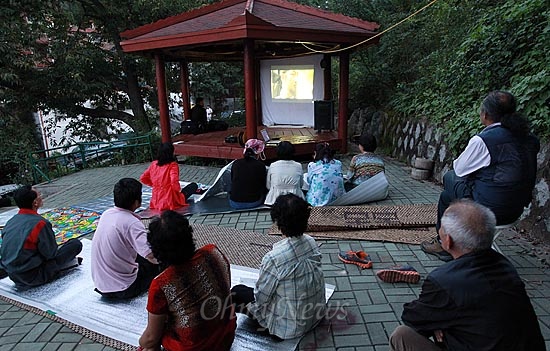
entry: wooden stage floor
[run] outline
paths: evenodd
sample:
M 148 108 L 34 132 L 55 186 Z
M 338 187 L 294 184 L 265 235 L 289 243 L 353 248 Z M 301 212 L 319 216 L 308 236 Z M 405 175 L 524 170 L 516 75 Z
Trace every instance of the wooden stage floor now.
M 194 156 L 201 157 L 221 159 L 236 159 L 242 157 L 243 147 L 236 143 L 226 143 L 225 138 L 230 135 L 237 136 L 241 131 L 244 132 L 245 127 L 237 127 L 222 131 L 210 132 L 196 135 L 188 134 L 183 134 L 177 135 L 172 138 L 174 145 L 176 155 Z M 301 156 L 312 155 L 316 144 L 320 142 L 328 142 L 333 149 L 337 150 L 341 150 L 342 140 L 340 140 L 336 131 L 323 131 L 319 133 L 312 128 L 282 127 L 265 127 L 259 126 L 257 139 L 263 140 L 260 133 L 261 129 L 267 129 L 270 138 L 279 138 L 283 141 L 290 141 L 295 147 L 297 157 Z M 276 159 L 276 146 L 271 146 L 267 145 L 265 149 L 266 160 L 272 160 Z

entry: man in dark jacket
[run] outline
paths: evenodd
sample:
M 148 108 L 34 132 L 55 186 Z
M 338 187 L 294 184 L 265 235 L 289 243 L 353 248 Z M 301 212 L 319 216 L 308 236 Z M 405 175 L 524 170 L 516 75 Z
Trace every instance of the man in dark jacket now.
M 2 244 L 0 248 L 0 265 L 14 283 L 20 286 L 27 287 L 41 285 L 55 278 L 60 271 L 78 263 L 75 258 L 82 250 L 82 243 L 76 239 L 69 240 L 62 246 L 58 247 L 51 223 L 37 213 L 43 202 L 40 193 L 29 185 L 25 185 L 14 192 L 14 200 L 20 209 L 18 213 L 7 222 L 5 227 L 2 231 Z
M 204 99 L 201 97 L 197 97 L 196 102 L 194 106 L 191 110 L 191 120 L 196 126 L 199 133 L 206 132 L 207 124 L 207 113 L 204 107 Z
M 390 338 L 390 346 L 392 350 L 422 351 L 453 350 L 544 351 L 546 347 L 534 310 L 526 293 L 524 284 L 511 263 L 499 253 L 491 249 L 496 223 L 495 215 L 486 207 L 466 198 L 452 203 L 442 216 L 439 234 L 443 248 L 451 254 L 454 260 L 441 266 L 430 273 L 424 282 L 421 293 L 418 299 L 404 305 L 402 319 L 405 325 L 397 328 Z M 435 342 L 427 339 L 433 335 Z
M 496 216 L 497 225 L 509 224 L 519 218 L 524 208 L 529 205 L 536 179 L 537 161 L 537 154 L 540 148 L 540 142 L 535 136 L 529 133 L 528 121 L 516 113 L 516 100 L 512 94 L 502 91 L 493 91 L 483 100 L 480 110 L 480 120 L 485 127 L 482 132 L 471 138 L 466 148 L 462 153 L 453 163 L 453 171 L 448 172 L 443 179 L 444 189 L 439 198 L 436 228 L 439 230 L 441 216 L 453 200 L 463 198 L 470 198 L 492 210 Z M 428 253 L 433 254 L 446 261 L 452 260 L 450 256 L 441 248 L 440 242 L 436 239 L 422 243 L 422 250 Z

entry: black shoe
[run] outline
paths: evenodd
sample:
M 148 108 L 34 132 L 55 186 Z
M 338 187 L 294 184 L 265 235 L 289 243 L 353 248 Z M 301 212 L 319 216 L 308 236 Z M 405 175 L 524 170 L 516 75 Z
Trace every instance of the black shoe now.
M 0 268 L 0 279 L 4 279 L 4 278 L 8 277 L 8 273 L 3 269 Z
M 421 249 L 426 253 L 431 254 L 435 256 L 441 260 L 447 262 L 453 260 L 453 257 L 446 251 L 441 247 L 441 245 L 437 239 L 438 238 L 434 238 L 434 239 L 427 241 L 422 242 L 421 245 Z

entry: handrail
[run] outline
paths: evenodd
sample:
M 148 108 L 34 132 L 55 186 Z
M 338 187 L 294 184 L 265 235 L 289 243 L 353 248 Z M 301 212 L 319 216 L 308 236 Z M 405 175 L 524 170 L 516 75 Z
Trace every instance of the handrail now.
M 120 162 L 124 163 L 129 162 L 140 162 L 145 160 L 150 161 L 153 157 L 151 132 L 143 135 L 130 136 L 120 139 L 109 141 L 101 141 L 83 142 L 30 152 L 27 157 L 32 168 L 33 182 L 38 183 L 42 180 L 49 182 L 54 178 L 75 172 L 81 169 L 87 168 L 95 166 L 110 165 Z M 143 148 L 144 153 L 140 152 L 127 153 L 126 150 Z

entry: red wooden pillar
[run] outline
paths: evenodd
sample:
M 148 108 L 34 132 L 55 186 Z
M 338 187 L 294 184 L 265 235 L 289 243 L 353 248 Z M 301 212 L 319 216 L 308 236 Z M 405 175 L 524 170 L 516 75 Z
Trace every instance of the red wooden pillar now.
M 255 90 L 256 112 L 256 125 L 258 126 L 262 126 L 263 124 L 262 106 L 261 101 L 262 101 L 261 96 L 261 92 L 260 85 L 261 87 L 260 72 L 260 64 L 258 60 L 256 60 L 255 65 L 255 85 L 256 89 Z
M 244 39 L 244 74 L 246 118 L 246 139 L 256 138 L 257 134 L 256 107 L 255 98 L 256 85 L 255 76 L 254 41 L 251 39 Z
M 322 64 L 323 71 L 324 89 L 324 100 L 332 100 L 332 86 L 331 63 L 331 55 L 327 54 L 326 53 L 323 57 Z
M 189 83 L 189 75 L 188 64 L 186 60 L 182 60 L 180 63 L 181 88 L 182 100 L 183 116 L 185 120 L 190 119 L 190 106 Z
M 159 54 L 155 54 L 156 76 L 157 87 L 157 91 L 159 106 L 160 118 L 161 136 L 162 142 L 171 142 L 171 136 L 167 97 L 166 90 L 165 64 L 164 61 Z
M 340 83 L 339 88 L 339 98 L 338 127 L 338 136 L 342 141 L 342 146 L 340 151 L 343 153 L 347 153 L 347 124 L 348 108 L 349 86 L 349 51 L 341 51 L 339 57 L 340 55 L 340 68 L 339 79 Z

